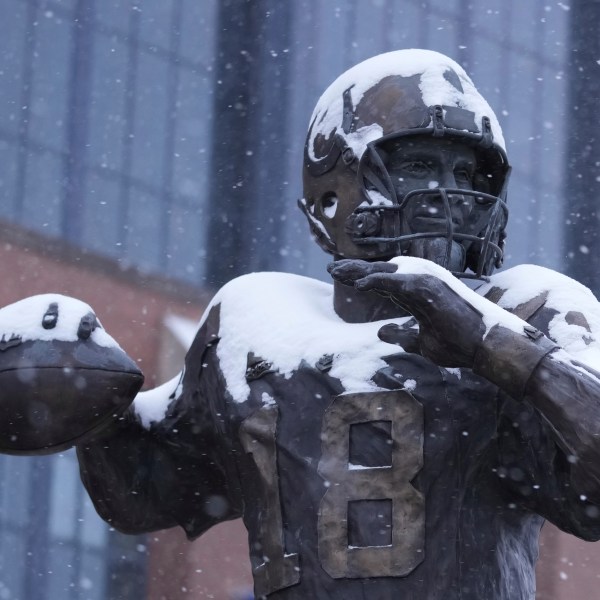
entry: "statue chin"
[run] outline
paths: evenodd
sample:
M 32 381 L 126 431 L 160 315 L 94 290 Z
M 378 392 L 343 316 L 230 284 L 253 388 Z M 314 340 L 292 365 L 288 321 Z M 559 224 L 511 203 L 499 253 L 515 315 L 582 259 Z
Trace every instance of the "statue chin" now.
M 407 255 L 427 259 L 451 271 L 458 272 L 463 272 L 465 269 L 466 259 L 465 250 L 460 244 L 455 241 L 451 241 L 451 251 L 449 263 L 447 263 L 448 240 L 444 238 L 426 238 L 412 241 Z

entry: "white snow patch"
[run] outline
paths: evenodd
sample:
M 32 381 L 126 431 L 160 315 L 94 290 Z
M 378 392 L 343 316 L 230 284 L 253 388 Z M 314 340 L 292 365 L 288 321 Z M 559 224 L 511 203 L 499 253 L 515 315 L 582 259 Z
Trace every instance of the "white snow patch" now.
M 332 198 L 331 204 L 323 208 L 324 215 L 328 218 L 331 219 L 335 216 L 337 209 L 338 203 L 338 199 L 336 198 Z
M 266 392 L 263 392 L 261 398 L 262 402 L 264 406 L 275 406 L 276 404 L 275 400 L 274 399 L 271 395 Z
M 600 371 L 600 306 L 592 292 L 582 284 L 560 273 L 543 267 L 532 265 L 521 265 L 492 276 L 490 282 L 478 289 L 478 293 L 485 294 L 491 287 L 498 287 L 505 291 L 497 304 L 503 308 L 512 309 L 541 294 L 547 293 L 546 307 L 558 312 L 549 324 L 549 336 L 572 357 Z M 590 331 L 579 325 L 567 323 L 566 316 L 571 311 L 581 312 L 589 325 Z M 560 355 L 555 354 L 554 358 L 559 359 Z
M 367 206 L 393 206 L 391 199 L 387 198 L 382 194 L 376 190 L 369 190 L 369 196 L 370 202 L 364 201 L 358 206 L 362 207 Z
M 583 356 L 583 357 L 572 353 L 568 353 L 561 348 L 549 355 L 550 359 L 567 365 L 578 372 L 582 375 L 593 380 L 600 386 L 600 375 L 597 373 L 600 372 L 600 362 L 599 364 L 596 357 Z M 589 367 L 593 370 L 591 371 L 585 367 Z
M 161 421 L 165 416 L 168 406 L 174 398 L 177 398 L 180 392 L 180 382 L 182 379 L 182 372 L 172 379 L 165 383 L 151 390 L 140 392 L 135 398 L 133 406 L 136 414 L 145 428 L 149 428 L 152 423 Z
M 247 355 L 251 352 L 272 363 L 273 367 L 286 377 L 290 377 L 303 360 L 313 365 L 326 353 L 334 356 L 330 376 L 340 379 L 345 389 L 355 392 L 378 389 L 370 379 L 386 363 L 380 358 L 390 352 L 390 347 L 397 348 L 378 339 L 377 332 L 382 325 L 390 322 L 403 323 L 409 318 L 352 324 L 344 322 L 333 310 L 333 286 L 305 277 L 281 273 L 257 273 L 237 278 L 223 287 L 211 302 L 211 306 L 221 303 L 220 327 L 217 353 L 228 389 L 236 403 L 247 400 L 249 388 L 245 378 Z
M 320 230 L 323 235 L 330 241 L 332 241 L 330 236 L 324 225 L 313 215 L 314 207 L 307 207 L 306 199 L 302 198 L 301 197 L 300 201 L 306 209 L 305 213 L 310 221 L 310 223 Z
M 373 124 L 359 128 L 354 132 L 349 133 L 344 135 L 346 141 L 349 146 L 357 157 L 361 157 L 365 151 L 369 143 L 378 139 L 383 136 L 383 128 L 377 124 Z M 309 147 L 309 152 L 314 161 L 316 158 L 313 153 L 312 143 Z
M 445 371 L 454 376 L 459 380 L 461 379 L 461 369 L 459 368 L 444 368 Z
M 12 336 L 19 336 L 24 341 L 38 340 L 49 341 L 53 340 L 74 342 L 78 340 L 77 332 L 80 324 L 81 318 L 93 311 L 89 305 L 79 300 L 59 294 L 43 294 L 23 299 L 0 309 L 0 336 L 8 340 Z M 105 347 L 119 347 L 116 341 L 102 328 L 96 328 L 92 333 L 89 339 L 99 345 Z M 44 315 L 52 303 L 56 303 L 58 307 L 58 317 L 55 327 L 48 329 L 43 329 L 42 322 Z
M 404 381 L 403 385 L 405 390 L 413 392 L 416 388 L 417 384 L 416 380 L 412 379 L 408 379 Z

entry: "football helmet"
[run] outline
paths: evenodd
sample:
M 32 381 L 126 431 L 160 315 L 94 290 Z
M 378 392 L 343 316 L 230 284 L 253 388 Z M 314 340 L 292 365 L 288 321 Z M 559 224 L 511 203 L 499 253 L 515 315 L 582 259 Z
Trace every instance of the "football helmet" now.
M 462 68 L 450 58 L 436 52 L 424 50 L 402 50 L 374 56 L 345 72 L 322 95 L 312 115 L 304 150 L 303 186 L 304 196 L 298 203 L 308 219 L 313 234 L 322 248 L 337 257 L 383 260 L 400 255 L 416 255 L 431 259 L 462 277 L 485 277 L 502 264 L 507 216 L 506 194 L 510 170 L 501 129 L 496 116 Z M 425 136 L 464 143 L 474 149 L 476 162 L 470 189 L 446 188 L 431 182 L 427 188 L 418 188 L 399 195 L 386 164 L 390 152 L 398 152 Z M 415 230 L 411 225 L 411 203 L 435 200 L 442 208 L 446 224 L 431 231 Z M 469 217 L 457 227 L 452 218 L 452 204 L 466 199 L 474 205 Z

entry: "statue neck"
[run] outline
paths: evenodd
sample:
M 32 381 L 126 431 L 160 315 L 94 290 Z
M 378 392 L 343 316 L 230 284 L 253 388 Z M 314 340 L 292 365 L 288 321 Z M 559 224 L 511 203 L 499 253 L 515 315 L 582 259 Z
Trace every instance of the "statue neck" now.
M 334 280 L 334 309 L 337 315 L 345 321 L 349 323 L 356 323 L 371 322 L 388 319 L 404 317 L 409 314 L 389 299 L 372 291 L 364 292 L 357 290 L 353 287 L 344 285 L 339 282 Z

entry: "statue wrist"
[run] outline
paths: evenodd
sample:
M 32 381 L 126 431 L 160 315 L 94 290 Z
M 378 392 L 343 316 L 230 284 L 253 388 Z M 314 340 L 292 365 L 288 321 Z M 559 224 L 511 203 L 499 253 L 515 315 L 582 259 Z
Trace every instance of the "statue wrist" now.
M 490 330 L 476 351 L 472 370 L 476 374 L 485 378 L 496 385 L 515 399 L 520 400 L 524 397 L 527 385 L 535 369 L 546 355 L 559 347 L 534 327 L 526 325 L 522 334 L 516 332 L 500 325 L 495 325 Z

